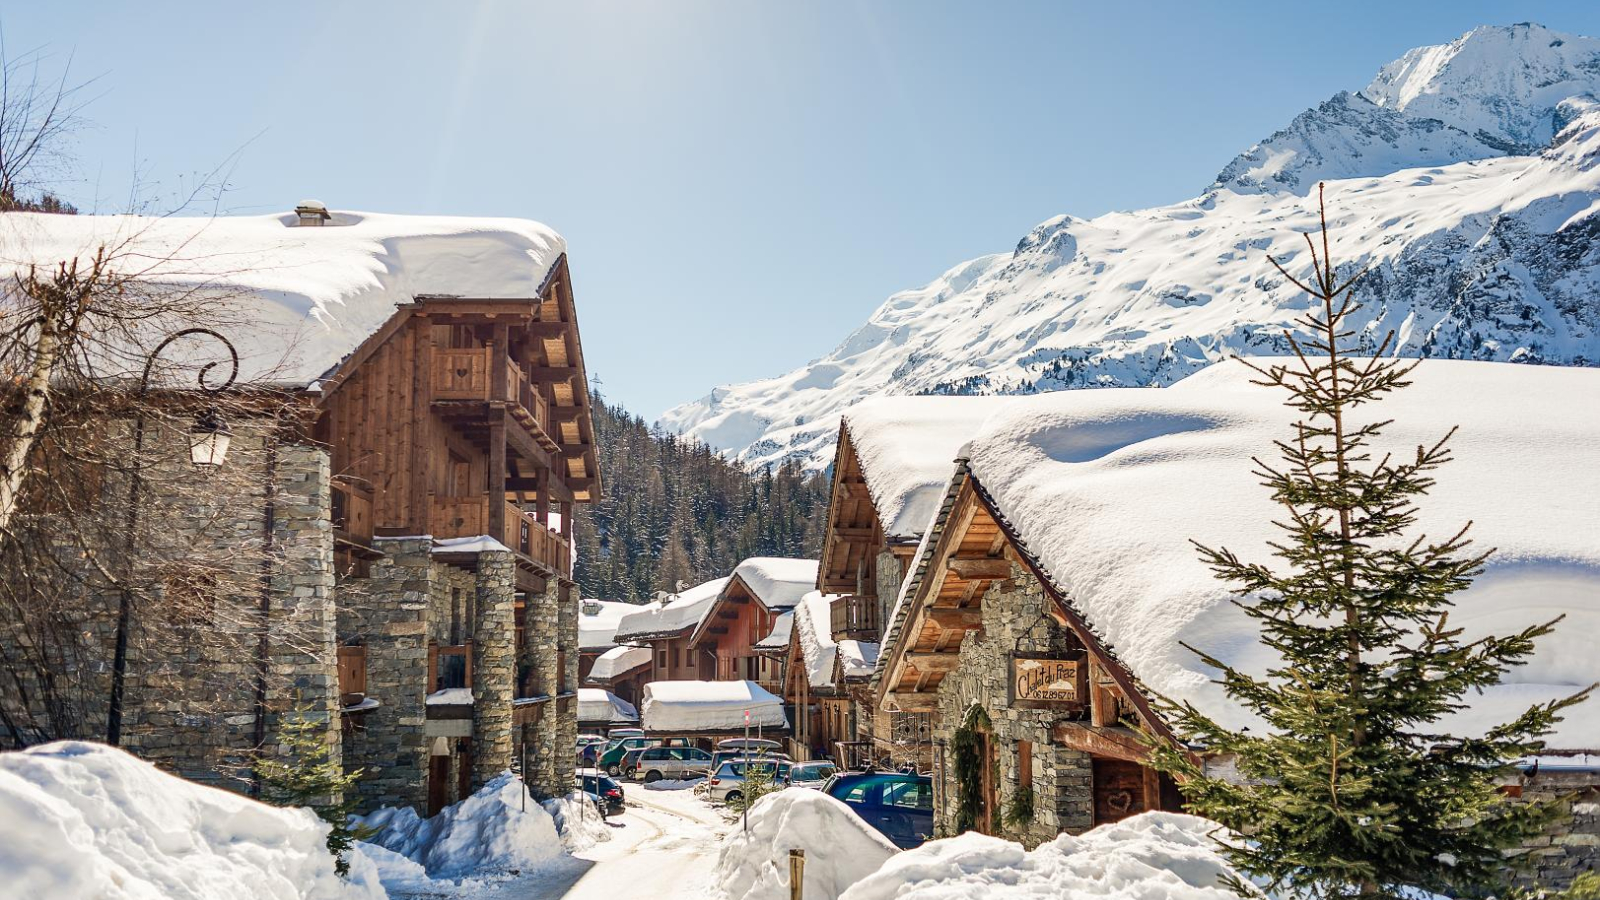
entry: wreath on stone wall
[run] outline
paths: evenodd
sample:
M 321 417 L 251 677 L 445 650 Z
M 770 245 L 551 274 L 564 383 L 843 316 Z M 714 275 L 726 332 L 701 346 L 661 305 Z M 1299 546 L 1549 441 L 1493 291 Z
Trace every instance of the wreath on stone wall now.
M 979 731 L 991 728 L 990 718 L 980 706 L 972 705 L 951 740 L 952 762 L 957 787 L 956 794 L 957 805 L 954 828 L 957 834 L 969 831 L 976 826 L 978 812 L 982 806 L 983 776 L 982 742 Z

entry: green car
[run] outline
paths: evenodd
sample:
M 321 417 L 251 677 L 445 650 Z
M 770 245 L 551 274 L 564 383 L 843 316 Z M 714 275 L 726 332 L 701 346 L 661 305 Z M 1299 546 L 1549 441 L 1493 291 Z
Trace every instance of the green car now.
M 612 776 L 616 776 L 621 774 L 620 764 L 625 754 L 631 750 L 653 747 L 661 745 L 659 740 L 637 737 L 630 737 L 613 741 L 608 744 L 597 760 L 596 767 Z

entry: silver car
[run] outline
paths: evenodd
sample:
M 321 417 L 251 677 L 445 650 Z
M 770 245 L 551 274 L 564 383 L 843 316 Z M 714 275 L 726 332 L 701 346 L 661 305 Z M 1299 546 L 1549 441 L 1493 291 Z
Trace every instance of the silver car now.
M 782 787 L 789 778 L 791 767 L 789 762 L 752 758 L 747 762 L 743 759 L 724 762 L 711 776 L 706 783 L 706 798 L 712 802 L 728 802 L 742 798 L 747 766 L 763 766 L 773 773 L 773 780 L 775 787 Z
M 680 780 L 704 775 L 711 761 L 712 755 L 704 750 L 692 747 L 652 747 L 641 752 L 632 774 L 648 784 L 665 779 Z

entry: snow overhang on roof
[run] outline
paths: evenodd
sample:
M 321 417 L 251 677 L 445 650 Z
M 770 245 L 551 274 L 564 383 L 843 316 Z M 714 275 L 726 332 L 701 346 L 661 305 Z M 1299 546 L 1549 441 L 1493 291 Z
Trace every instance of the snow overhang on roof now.
M 301 227 L 295 213 L 255 216 L 189 217 L 98 216 L 7 213 L 0 231 L 0 277 L 8 277 L 28 266 L 92 257 L 98 248 L 108 247 L 122 270 L 149 285 L 201 291 L 215 297 L 219 327 L 240 350 L 241 380 L 303 387 L 316 382 L 396 314 L 397 307 L 427 295 L 513 301 L 535 301 L 567 248 L 561 236 L 543 224 L 523 219 L 398 215 L 336 211 L 325 227 Z
M 728 582 L 729 578 L 720 578 L 700 584 L 670 598 L 664 605 L 627 615 L 620 622 L 614 638 L 617 643 L 624 643 L 686 636 L 698 625 Z

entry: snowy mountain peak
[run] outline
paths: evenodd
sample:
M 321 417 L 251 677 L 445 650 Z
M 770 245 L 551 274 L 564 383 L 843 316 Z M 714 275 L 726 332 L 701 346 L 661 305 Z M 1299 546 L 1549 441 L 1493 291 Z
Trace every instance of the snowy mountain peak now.
M 1273 272 L 1265 257 L 1269 249 L 1296 264 L 1295 232 L 1316 227 L 1309 189 L 1326 180 L 1337 260 L 1370 270 L 1357 289 L 1370 347 L 1392 329 L 1400 355 L 1600 366 L 1600 88 L 1600 41 L 1528 25 L 1477 29 L 1449 44 L 1415 49 L 1384 68 L 1366 90 L 1335 94 L 1233 160 L 1201 198 L 1162 207 L 1084 219 L 1059 215 L 1036 226 L 1009 252 L 958 264 L 924 287 L 894 294 L 830 354 L 782 376 L 723 388 L 664 413 L 661 423 L 758 465 L 798 457 L 817 469 L 828 465 L 841 411 L 867 396 L 886 394 L 1021 394 L 1067 388 L 1169 384 L 1230 353 L 1258 355 L 1286 352 L 1282 334 L 1307 301 Z

